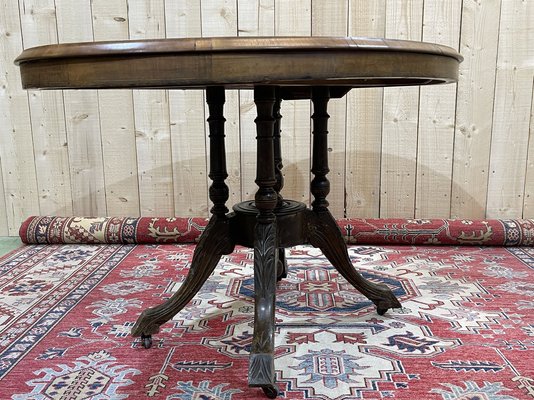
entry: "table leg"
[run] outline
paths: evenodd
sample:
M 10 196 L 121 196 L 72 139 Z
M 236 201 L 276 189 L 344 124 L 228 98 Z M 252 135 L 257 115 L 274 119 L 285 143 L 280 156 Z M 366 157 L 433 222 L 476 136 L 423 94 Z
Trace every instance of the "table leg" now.
M 278 254 L 277 271 L 276 273 L 277 277 L 277 281 L 281 281 L 283 279 L 287 277 L 288 269 L 287 264 L 287 260 L 285 254 L 285 249 L 283 248 L 278 248 Z
M 318 212 L 310 211 L 308 221 L 308 238 L 311 245 L 320 249 L 334 267 L 348 282 L 376 305 L 378 314 L 383 315 L 389 308 L 400 308 L 401 304 L 387 285 L 373 283 L 364 278 L 354 267 L 348 255 L 347 248 L 340 230 L 335 220 L 328 210 L 324 210 Z
M 230 228 L 229 220 L 223 217 L 213 216 L 206 227 L 198 244 L 195 249 L 191 265 L 187 276 L 177 292 L 172 297 L 162 304 L 155 307 L 146 309 L 142 312 L 132 330 L 132 336 L 136 337 L 141 336 L 145 348 L 151 347 L 152 341 L 151 336 L 159 331 L 160 326 L 171 319 L 180 311 L 184 308 L 200 289 L 209 277 L 215 268 L 223 254 L 228 254 L 233 251 L 234 245 L 230 235 Z
M 382 315 L 390 308 L 399 308 L 402 306 L 389 287 L 383 284 L 376 284 L 369 281 L 356 271 L 349 258 L 346 245 L 340 230 L 328 209 L 329 204 L 326 198 L 330 190 L 330 184 L 326 176 L 329 171 L 328 164 L 327 124 L 329 116 L 327 112 L 327 106 L 329 99 L 329 89 L 325 87 L 315 87 L 312 91 L 312 99 L 314 111 L 312 116 L 313 122 L 313 138 L 312 171 L 314 175 L 310 189 L 314 197 L 312 204 L 312 210 L 308 214 L 308 240 L 314 247 L 318 247 L 332 264 L 345 279 L 376 305 L 378 314 Z
M 254 99 L 257 109 L 257 117 L 255 121 L 257 128 L 257 169 L 256 182 L 259 188 L 255 196 L 255 205 L 259 212 L 256 223 L 254 245 L 254 272 L 255 306 L 254 331 L 250 357 L 249 372 L 249 385 L 262 388 L 268 397 L 273 398 L 277 396 L 278 390 L 274 382 L 274 345 L 276 273 L 279 255 L 276 219 L 274 212 L 278 197 L 274 188 L 276 184 L 274 154 L 274 140 L 273 136 L 274 126 L 273 107 L 275 103 L 275 87 L 259 86 L 254 89 Z
M 209 176 L 213 182 L 209 189 L 209 196 L 214 204 L 211 210 L 213 215 L 203 233 L 195 250 L 188 275 L 176 293 L 164 303 L 155 307 L 144 310 L 132 329 L 132 336 L 141 336 L 144 347 L 149 348 L 152 343 L 151 335 L 158 332 L 161 325 L 169 320 L 187 305 L 209 277 L 215 268 L 222 255 L 231 253 L 236 245 L 230 229 L 231 218 L 226 215 L 228 209 L 225 204 L 229 197 L 229 189 L 225 182 L 227 177 L 224 138 L 224 122 L 223 109 L 225 98 L 223 87 L 209 87 L 205 92 L 210 114 L 208 120 L 210 132 L 210 169 Z
M 277 194 L 277 206 L 280 206 L 283 200 L 283 198 L 280 193 L 284 185 L 284 180 L 282 172 L 283 165 L 282 161 L 281 144 L 281 122 L 282 116 L 280 112 L 281 108 L 281 99 L 279 96 L 278 89 L 275 93 L 276 98 L 273 107 L 274 126 L 273 143 L 274 160 L 275 176 L 276 181 L 274 188 Z
M 273 107 L 274 125 L 274 134 L 273 138 L 274 146 L 274 155 L 275 173 L 276 183 L 274 188 L 277 194 L 277 208 L 282 205 L 283 198 L 280 193 L 284 184 L 284 180 L 282 172 L 283 165 L 282 161 L 281 144 L 281 119 L 282 117 L 280 112 L 281 106 L 281 100 L 278 89 L 276 92 L 276 100 Z M 277 276 L 277 282 L 287 277 L 287 261 L 285 255 L 285 248 L 279 248 L 278 251 Z

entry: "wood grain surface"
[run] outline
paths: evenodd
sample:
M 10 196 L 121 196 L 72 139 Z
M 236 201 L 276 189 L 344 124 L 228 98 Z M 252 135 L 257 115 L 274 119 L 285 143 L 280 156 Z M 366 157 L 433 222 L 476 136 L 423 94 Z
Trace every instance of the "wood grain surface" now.
M 307 38 L 243 38 L 172 39 L 125 42 L 88 43 L 45 46 L 28 49 L 21 54 L 15 62 L 20 68 L 24 88 L 57 89 L 114 88 L 202 88 L 213 85 L 223 85 L 228 88 L 251 88 L 256 85 L 265 84 L 283 86 L 301 85 L 312 86 L 322 85 L 355 87 L 419 85 L 454 82 L 457 78 L 458 64 L 463 58 L 450 47 L 418 42 L 398 40 L 317 37 Z

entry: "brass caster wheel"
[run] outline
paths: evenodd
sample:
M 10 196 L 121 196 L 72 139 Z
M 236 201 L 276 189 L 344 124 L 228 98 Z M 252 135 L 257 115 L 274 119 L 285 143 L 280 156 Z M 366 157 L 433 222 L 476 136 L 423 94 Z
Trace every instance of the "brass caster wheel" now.
M 278 387 L 274 384 L 270 385 L 261 387 L 263 391 L 268 398 L 273 399 L 274 399 L 278 396 L 279 392 L 279 391 Z
M 141 339 L 143 347 L 147 349 L 151 347 L 152 345 L 152 336 L 150 335 L 141 335 Z

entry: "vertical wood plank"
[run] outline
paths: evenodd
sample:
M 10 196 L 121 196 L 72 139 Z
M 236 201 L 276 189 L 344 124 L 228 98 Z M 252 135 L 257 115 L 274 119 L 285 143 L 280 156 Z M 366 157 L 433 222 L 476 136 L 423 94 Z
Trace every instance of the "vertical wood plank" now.
M 253 200 L 257 187 L 254 181 L 256 177 L 256 127 L 254 120 L 257 114 L 252 90 L 240 90 L 240 122 L 241 154 L 241 187 L 243 200 Z M 238 28 L 239 36 L 274 36 L 274 0 L 262 0 L 254 2 L 246 0 L 238 0 Z
M 533 79 L 531 91 L 531 108 L 530 117 L 529 136 L 529 140 L 526 167 L 525 192 L 523 210 L 523 218 L 534 218 L 534 79 Z
M 363 89 L 354 89 L 347 94 L 346 181 L 345 185 L 346 197 L 346 217 L 353 218 L 378 217 L 380 204 L 379 199 L 380 181 L 382 121 L 383 93 L 383 88 L 365 88 Z M 385 37 L 385 0 L 362 2 L 358 0 L 351 0 L 349 4 L 349 36 L 378 37 Z
M 98 98 L 104 169 L 107 213 L 114 216 L 139 216 L 140 212 L 138 179 L 137 172 L 137 160 L 134 123 L 132 90 L 99 90 Z M 129 39 L 128 24 L 128 5 L 126 0 L 111 1 L 107 0 L 93 0 L 91 4 L 92 8 L 94 39 L 98 41 L 111 40 L 125 40 Z
M 168 97 L 167 91 L 161 90 L 133 90 L 133 97 L 135 129 L 137 152 L 141 215 L 156 215 L 169 216 L 174 215 L 174 200 L 170 124 Z M 131 39 L 165 38 L 165 12 L 163 0 L 147 0 L 142 2 L 129 2 L 128 14 L 129 18 L 129 31 Z
M 451 206 L 451 218 L 484 218 L 487 192 L 487 186 L 491 139 L 496 60 L 499 28 L 500 0 L 477 1 L 473 0 L 464 0 L 463 5 L 460 50 L 465 59 L 460 66 L 457 97 L 453 168 L 453 176 Z
M 417 150 L 417 137 L 419 98 L 419 87 L 384 88 L 381 175 L 381 196 L 380 217 L 414 217 L 416 160 Z M 386 5 L 386 37 L 411 40 L 420 40 L 422 28 L 423 0 L 387 0 Z
M 421 87 L 418 130 L 416 192 L 415 217 L 420 218 L 446 218 L 450 217 L 451 197 L 452 159 L 454 136 L 454 129 L 456 106 L 456 85 L 446 85 Z M 425 2 L 423 21 L 423 41 L 443 44 L 458 49 L 459 41 L 462 0 L 454 0 L 446 2 Z
M 64 101 L 71 181 L 73 204 L 73 214 L 78 215 L 106 215 L 105 182 L 103 168 L 103 160 L 99 116 L 97 90 L 65 90 L 64 95 Z M 56 11 L 58 30 L 58 39 L 60 43 L 87 41 L 93 41 L 93 36 L 90 3 L 76 4 L 67 0 L 56 0 Z
M 226 182 L 229 187 L 230 193 L 228 203 L 230 206 L 241 201 L 241 162 L 240 139 L 239 116 L 239 92 L 236 90 L 226 90 L 226 101 L 224 107 L 224 115 L 226 119 L 225 128 L 226 139 L 225 139 L 227 167 L 228 177 Z M 202 33 L 204 37 L 227 36 L 237 36 L 238 32 L 237 0 L 205 0 L 201 2 L 202 28 Z
M 6 209 L 5 194 L 3 178 L 1 158 L 0 159 L 0 236 L 8 236 L 9 232 L 8 222 Z
M 63 93 L 59 91 L 28 91 L 31 119 L 30 117 L 36 168 L 36 175 L 39 194 L 39 211 L 41 215 L 72 215 L 72 201 L 67 137 L 65 123 Z M 57 26 L 54 0 L 23 0 L 19 2 L 20 7 L 21 27 L 25 48 L 48 44 L 57 43 Z
M 239 36 L 270 36 L 274 35 L 274 12 L 275 0 L 261 0 L 255 1 L 237 0 L 238 12 L 238 30 Z
M 237 26 L 238 22 L 237 7 L 237 0 L 201 0 L 202 28 L 203 36 L 209 37 L 227 36 L 225 35 L 237 36 Z
M 531 85 L 533 73 L 534 55 L 534 1 L 508 0 L 502 2 L 500 23 L 493 121 L 486 215 L 489 218 L 512 218 L 522 214 L 526 172 L 525 163 L 527 157 L 531 103 Z
M 27 93 L 22 90 L 18 69 L 13 63 L 13 59 L 21 53 L 23 47 L 18 6 L 17 2 L 8 1 L 0 5 L 0 137 L 2 141 L 0 148 L 0 159 L 2 166 L 5 209 L 9 235 L 16 235 L 21 222 L 30 215 L 38 213 L 38 195 L 28 101 Z M 0 223 L 6 223 L 3 219 L 0 213 Z
M 282 195 L 286 198 L 304 202 L 309 205 L 310 201 L 309 185 L 310 181 L 310 150 L 311 142 L 310 119 L 310 103 L 307 99 L 297 101 L 283 101 L 281 109 L 281 131 L 282 154 L 284 167 L 283 172 L 285 183 Z M 311 0 L 275 0 L 275 36 L 311 36 Z
M 346 149 L 346 124 L 347 102 L 346 97 L 339 99 L 331 99 L 329 103 L 328 110 L 330 117 L 328 124 L 329 170 L 328 178 L 331 184 L 331 188 L 328 200 L 330 204 L 329 209 L 335 218 L 343 218 L 345 215 L 345 171 Z M 348 30 L 348 0 L 333 0 L 326 2 L 316 1 L 312 2 L 312 36 L 347 36 Z
M 170 122 L 173 165 L 173 177 L 175 200 L 175 214 L 181 216 L 208 216 L 208 187 L 206 157 L 205 122 L 204 95 L 203 91 L 183 90 L 169 90 Z M 166 31 L 168 38 L 177 37 L 202 37 L 201 24 L 201 7 L 200 0 L 180 0 L 165 3 Z

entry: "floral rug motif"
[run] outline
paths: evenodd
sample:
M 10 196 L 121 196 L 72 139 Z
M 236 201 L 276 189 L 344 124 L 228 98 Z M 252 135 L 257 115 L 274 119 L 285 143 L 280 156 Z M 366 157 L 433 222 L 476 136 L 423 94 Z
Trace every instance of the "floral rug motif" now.
M 534 247 L 375 246 L 355 245 L 348 248 L 353 263 L 367 279 L 388 284 L 404 306 L 379 316 L 370 302 L 350 286 L 325 259 L 320 251 L 306 245 L 288 249 L 289 276 L 277 284 L 276 377 L 283 399 L 477 399 L 502 400 L 534 398 Z M 253 307 L 252 250 L 241 247 L 221 260 L 215 272 L 190 304 L 154 336 L 153 348 L 145 349 L 129 333 L 140 312 L 169 298 L 180 286 L 190 265 L 194 244 L 106 245 L 27 245 L 0 259 L 0 398 L 21 400 L 40 399 L 218 399 L 231 400 L 264 398 L 260 389 L 247 386 L 248 356 L 252 338 Z

